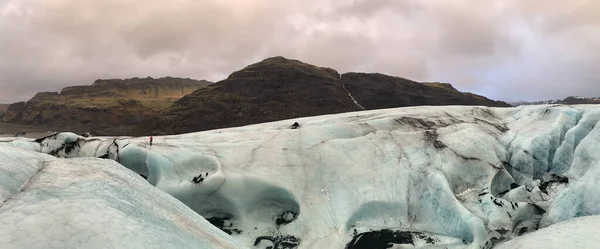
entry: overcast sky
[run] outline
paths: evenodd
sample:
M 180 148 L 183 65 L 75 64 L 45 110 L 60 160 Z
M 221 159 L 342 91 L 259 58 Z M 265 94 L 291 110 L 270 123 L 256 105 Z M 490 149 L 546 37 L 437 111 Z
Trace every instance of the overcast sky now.
M 87 85 L 99 78 L 115 78 L 176 76 L 217 81 L 247 65 L 272 56 L 280 55 L 320 66 L 332 67 L 341 73 L 352 71 L 379 72 L 421 81 L 451 82 L 458 90 L 475 92 L 492 98 L 511 101 L 561 98 L 569 95 L 600 96 L 600 1 L 595 0 L 281 0 L 0 0 L 0 104 L 30 99 L 37 91 L 58 91 L 67 85 Z

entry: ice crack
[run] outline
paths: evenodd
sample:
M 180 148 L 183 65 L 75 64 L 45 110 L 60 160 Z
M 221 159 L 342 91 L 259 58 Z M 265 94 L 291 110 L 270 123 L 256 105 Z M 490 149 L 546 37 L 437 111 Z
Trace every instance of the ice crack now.
M 6 203 L 10 200 L 16 195 L 22 192 L 31 184 L 33 180 L 48 164 L 48 162 L 47 161 L 43 161 L 41 164 L 40 168 L 26 181 L 21 185 L 18 191 L 18 192 L 8 196 L 7 198 L 0 203 L 0 208 Z

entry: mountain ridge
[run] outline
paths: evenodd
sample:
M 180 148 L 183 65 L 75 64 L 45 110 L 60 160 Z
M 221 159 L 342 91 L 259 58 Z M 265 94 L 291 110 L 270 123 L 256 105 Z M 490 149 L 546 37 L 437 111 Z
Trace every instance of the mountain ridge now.
M 482 96 L 458 91 L 450 83 L 421 83 L 398 77 L 375 73 L 339 73 L 334 69 L 316 66 L 292 59 L 278 56 L 268 58 L 235 71 L 225 79 L 187 95 L 162 112 L 159 116 L 146 122 L 149 126 L 139 128 L 138 133 L 165 134 L 174 134 L 246 125 L 300 117 L 312 116 L 354 111 L 421 105 L 456 105 L 511 106 L 504 102 L 490 100 Z
M 26 102 L 18 102 L 10 105 L 3 119 L 4 122 L 15 123 L 25 125 L 60 127 L 79 132 L 93 131 L 102 134 L 109 134 L 126 132 L 146 119 L 165 108 L 186 94 L 190 93 L 197 89 L 212 84 L 208 81 L 169 77 L 155 78 L 149 77 L 145 78 L 115 79 L 98 79 L 91 85 L 69 86 L 64 88 L 59 92 L 39 92 Z
M 341 74 L 332 68 L 316 66 L 298 60 L 278 56 L 268 58 L 233 72 L 225 79 L 214 83 L 186 78 L 165 77 L 159 78 L 101 79 L 95 81 L 90 85 L 65 87 L 59 92 L 40 92 L 27 102 L 18 102 L 9 106 L 2 121 L 19 124 L 57 127 L 78 132 L 91 131 L 99 135 L 124 135 L 173 134 L 246 125 L 302 117 L 366 110 L 423 105 L 457 105 L 510 106 L 504 102 L 491 100 L 479 95 L 458 91 L 450 83 L 428 82 L 422 83 L 399 77 L 376 73 L 358 73 L 352 72 Z
M 513 106 L 526 105 L 554 104 L 600 104 L 600 97 L 585 97 L 573 96 L 569 96 L 563 99 L 546 100 L 538 101 L 519 101 L 509 103 Z

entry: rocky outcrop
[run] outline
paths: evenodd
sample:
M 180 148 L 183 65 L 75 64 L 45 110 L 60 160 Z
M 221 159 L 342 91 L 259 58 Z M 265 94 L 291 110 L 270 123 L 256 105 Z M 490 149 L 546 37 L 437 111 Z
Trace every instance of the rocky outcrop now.
M 51 127 L 60 127 L 65 130 L 80 132 L 93 131 L 97 134 L 130 134 L 130 129 L 141 124 L 145 120 L 155 115 L 172 104 L 183 96 L 210 84 L 208 81 L 200 81 L 189 79 L 167 77 L 158 79 L 148 78 L 135 78 L 123 80 L 118 79 L 102 80 L 97 80 L 90 86 L 73 86 L 64 88 L 61 92 L 42 92 L 35 95 L 31 100 L 10 105 L 3 120 L 7 122 L 28 125 Z
M 99 79 L 89 86 L 74 86 L 66 87 L 59 93 L 62 95 L 79 95 L 103 97 L 120 97 L 138 99 L 147 99 L 158 98 L 163 99 L 171 97 L 177 99 L 190 92 L 190 88 L 195 90 L 200 87 L 204 87 L 212 83 L 204 80 L 195 80 L 187 78 L 175 78 L 171 77 L 155 78 L 148 77 L 146 78 L 116 79 Z
M 138 128 L 140 133 L 172 134 L 238 126 L 301 117 L 373 109 L 423 105 L 461 105 L 510 106 L 504 102 L 494 101 L 478 95 L 460 92 L 447 83 L 420 83 L 405 79 L 381 74 L 349 73 L 341 75 L 333 69 L 314 66 L 302 62 L 281 57 L 273 57 L 251 65 L 231 74 L 228 78 L 205 88 L 200 89 L 184 97 L 176 102 L 159 116 L 146 123 L 151 125 Z

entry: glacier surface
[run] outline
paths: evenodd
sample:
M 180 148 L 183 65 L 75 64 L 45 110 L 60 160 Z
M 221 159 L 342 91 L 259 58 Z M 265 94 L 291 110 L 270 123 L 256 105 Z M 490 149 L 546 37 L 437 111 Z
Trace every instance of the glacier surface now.
M 143 178 L 113 161 L 93 158 L 61 159 L 0 144 L 0 248 L 4 249 L 93 248 L 244 248 L 243 246 L 215 227 L 202 217 L 174 198 L 148 184 Z
M 489 248 L 513 244 L 521 246 L 536 242 L 531 237 L 553 234 L 554 229 L 578 217 L 600 215 L 600 196 L 594 193 L 600 183 L 599 154 L 600 129 L 596 125 L 600 119 L 600 106 L 590 105 L 569 106 L 548 105 L 499 108 L 454 106 L 438 107 L 413 107 L 357 112 L 304 118 L 233 128 L 178 135 L 155 137 L 153 145 L 149 146 L 147 137 L 88 138 L 71 133 L 59 133 L 42 139 L 4 138 L 0 141 L 1 191 L 0 221 L 12 225 L 0 228 L 0 248 L 32 247 L 45 248 L 56 243 L 88 248 L 105 243 L 128 248 L 269 248 L 273 249 L 312 248 Z M 75 216 L 96 217 L 87 222 L 96 226 L 80 226 Z M 23 234 L 39 234 L 39 240 L 22 240 Z M 572 229 L 584 229 L 589 222 L 584 222 Z M 82 233 L 90 235 L 84 239 L 74 236 Z

